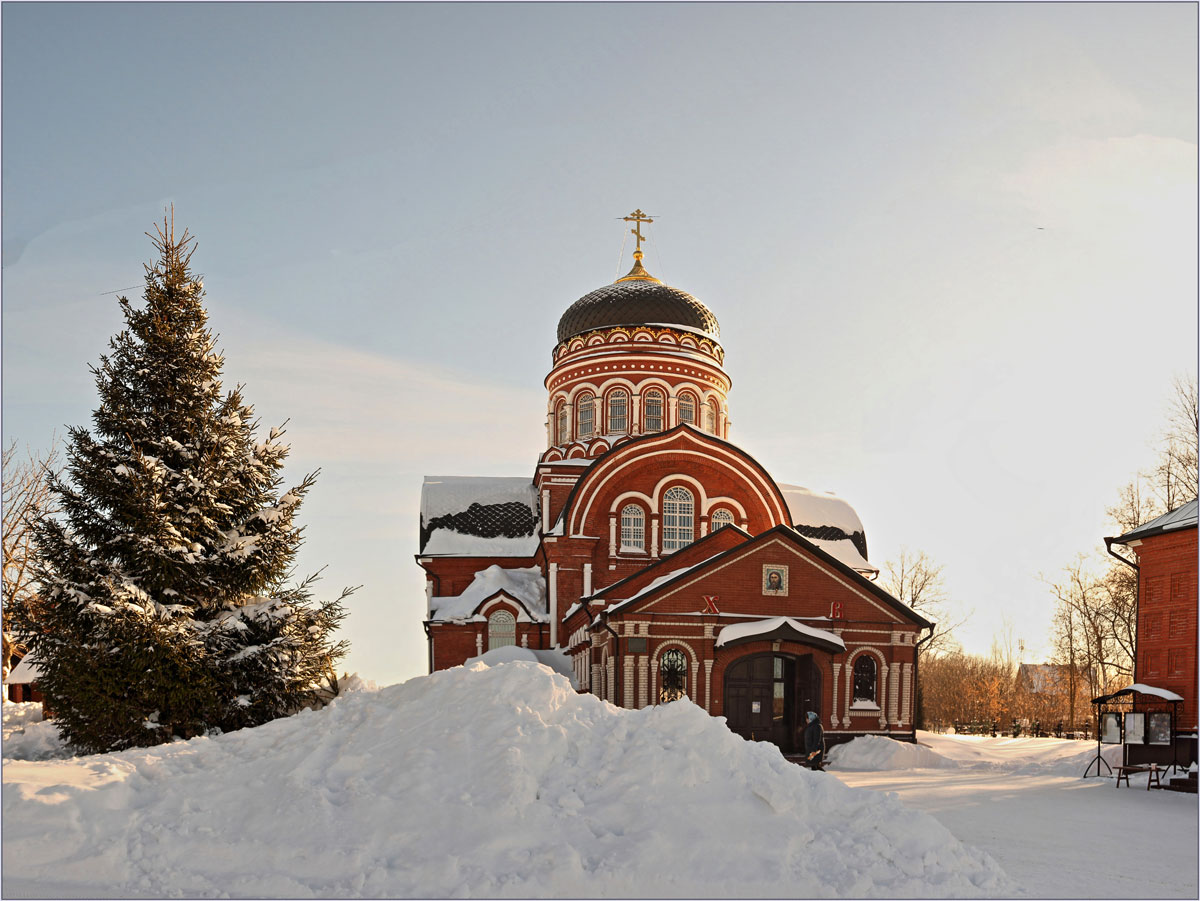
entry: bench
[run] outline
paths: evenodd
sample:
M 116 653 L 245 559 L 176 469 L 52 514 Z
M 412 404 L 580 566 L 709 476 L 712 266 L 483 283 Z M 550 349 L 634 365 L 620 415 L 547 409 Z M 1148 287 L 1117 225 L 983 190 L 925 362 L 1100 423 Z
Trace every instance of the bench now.
M 1114 767 L 1116 775 L 1116 786 L 1119 787 L 1123 778 L 1126 786 L 1130 788 L 1129 777 L 1130 773 L 1149 773 L 1147 791 L 1152 787 L 1161 788 L 1161 775 L 1162 771 L 1156 762 L 1146 765 L 1126 765 Z

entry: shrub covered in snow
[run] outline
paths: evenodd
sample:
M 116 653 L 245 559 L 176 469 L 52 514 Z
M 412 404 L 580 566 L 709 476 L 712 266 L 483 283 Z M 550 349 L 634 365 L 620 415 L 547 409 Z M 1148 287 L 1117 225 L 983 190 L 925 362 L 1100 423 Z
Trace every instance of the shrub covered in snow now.
M 77 427 L 70 431 L 66 476 L 47 479 L 63 515 L 42 517 L 35 523 L 37 600 L 14 611 L 20 635 L 37 661 L 39 686 L 66 741 L 85 753 L 137 746 L 262 723 L 318 700 L 317 690 L 346 646 L 330 637 L 343 615 L 341 599 L 314 604 L 308 582 L 286 586 L 302 535 L 294 517 L 315 476 L 282 493 L 281 469 L 288 450 L 276 428 L 259 441 L 254 415 L 238 388 L 221 393 L 222 358 L 207 327 L 201 281 L 190 273 L 191 238 L 164 223 L 154 240 L 160 259 L 146 270 L 143 308 L 119 298 L 126 324 L 93 371 L 100 397 L 93 432 Z

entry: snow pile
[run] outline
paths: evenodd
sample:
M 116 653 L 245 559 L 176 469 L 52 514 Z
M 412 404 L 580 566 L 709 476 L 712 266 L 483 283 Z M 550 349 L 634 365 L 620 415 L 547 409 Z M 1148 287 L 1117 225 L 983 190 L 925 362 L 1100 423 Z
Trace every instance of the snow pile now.
M 42 703 L 15 703 L 5 700 L 3 704 L 3 757 L 26 760 L 41 760 L 70 757 L 71 753 L 59 737 L 57 729 L 52 722 L 43 721 Z
M 956 768 L 960 764 L 922 745 L 896 741 L 886 737 L 869 735 L 859 737 L 830 749 L 828 754 L 829 766 L 838 770 L 854 770 L 869 771 L 916 768 Z
M 565 651 L 549 649 L 532 649 L 514 646 L 507 646 L 493 649 L 465 661 L 464 666 L 470 668 L 477 663 L 490 666 L 517 661 L 525 661 L 543 665 L 552 671 L 569 678 L 573 688 L 578 688 L 570 656 Z
M 5 763 L 3 895 L 339 897 L 954 897 L 1012 895 L 1020 891 L 990 857 L 959 842 L 935 818 L 905 808 L 895 796 L 847 787 L 830 774 L 811 772 L 785 761 L 772 745 L 746 742 L 688 701 L 628 712 L 572 690 L 568 681 L 530 661 L 447 670 L 373 692 L 357 691 L 326 707 L 252 729 L 153 748 L 63 761 Z
M 879 736 L 863 736 L 829 750 L 830 766 L 842 770 L 874 771 L 928 768 L 988 770 L 1013 774 L 1081 776 L 1096 757 L 1096 743 L 1054 738 L 1017 738 L 953 735 L 918 732 L 918 745 Z M 1103 756 L 1110 766 L 1119 765 L 1122 755 L 1122 745 L 1103 745 Z

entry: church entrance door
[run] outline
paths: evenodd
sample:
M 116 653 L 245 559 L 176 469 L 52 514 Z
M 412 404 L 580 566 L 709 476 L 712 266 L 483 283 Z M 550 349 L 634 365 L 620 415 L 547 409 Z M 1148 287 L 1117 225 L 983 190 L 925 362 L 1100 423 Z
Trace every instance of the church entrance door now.
M 813 662 L 811 654 L 799 656 L 775 653 L 752 655 L 737 661 L 726 670 L 724 690 L 724 711 L 730 729 L 749 740 L 771 741 L 787 754 L 801 749 L 805 710 L 814 710 L 820 715 L 821 681 L 820 672 Z

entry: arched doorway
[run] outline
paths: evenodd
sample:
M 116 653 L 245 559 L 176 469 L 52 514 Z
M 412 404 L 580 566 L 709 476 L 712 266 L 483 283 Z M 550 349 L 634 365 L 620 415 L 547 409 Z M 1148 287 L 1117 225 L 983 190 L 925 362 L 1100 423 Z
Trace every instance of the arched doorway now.
M 785 753 L 791 753 L 801 748 L 805 711 L 812 710 L 821 715 L 821 674 L 811 654 L 797 655 L 778 653 L 748 655 L 727 667 L 724 679 L 724 712 L 730 729 L 750 740 L 771 741 Z

